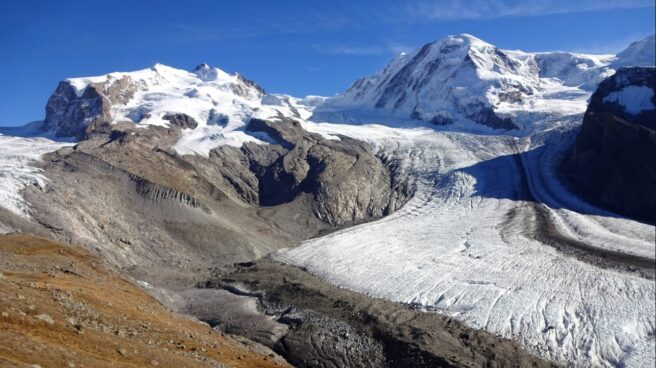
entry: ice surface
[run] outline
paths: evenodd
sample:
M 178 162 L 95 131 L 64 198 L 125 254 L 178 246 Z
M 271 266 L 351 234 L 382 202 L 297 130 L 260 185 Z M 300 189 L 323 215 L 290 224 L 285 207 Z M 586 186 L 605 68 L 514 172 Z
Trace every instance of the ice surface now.
M 574 136 L 580 115 L 576 118 L 535 123 L 544 128 L 523 137 L 514 137 L 417 128 L 411 129 L 381 126 L 304 123 L 307 129 L 324 134 L 342 134 L 369 141 L 381 150 L 399 157 L 417 181 L 416 194 L 402 209 L 383 219 L 308 241 L 295 248 L 283 250 L 275 254 L 276 259 L 301 266 L 333 283 L 357 291 L 456 317 L 472 326 L 515 339 L 530 350 L 555 361 L 580 367 L 601 366 L 653 367 L 656 325 L 654 300 L 656 293 L 654 281 L 636 275 L 599 267 L 580 261 L 536 240 L 533 233 L 541 226 L 535 215 L 536 206 L 546 210 L 560 234 L 600 247 L 654 258 L 654 227 L 618 217 L 590 206 L 566 191 L 555 178 L 553 164 Z
M 22 217 L 29 217 L 29 208 L 21 194 L 21 190 L 28 185 L 44 187 L 48 181 L 32 163 L 39 158 L 44 154 L 56 150 L 72 143 L 53 141 L 47 138 L 39 137 L 23 137 L 7 136 L 0 133 L 0 206 L 1 206 Z

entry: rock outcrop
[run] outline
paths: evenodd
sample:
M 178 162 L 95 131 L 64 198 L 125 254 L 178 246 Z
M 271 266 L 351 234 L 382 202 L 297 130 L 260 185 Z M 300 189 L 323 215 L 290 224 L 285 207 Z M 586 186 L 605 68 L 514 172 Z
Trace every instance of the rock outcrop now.
M 83 90 L 77 90 L 69 80 L 60 82 L 54 93 L 49 99 L 46 106 L 46 116 L 43 129 L 52 132 L 58 137 L 75 137 L 80 139 L 84 138 L 86 128 L 94 123 L 112 121 L 110 110 L 113 104 L 127 102 L 134 94 L 136 87 L 128 76 L 117 79 L 112 78 L 102 82 L 89 83 Z
M 656 69 L 652 67 L 622 68 L 613 76 L 602 82 L 593 96 L 585 114 L 581 130 L 572 148 L 563 165 L 567 178 L 572 184 L 575 190 L 593 203 L 617 213 L 652 223 L 656 223 L 656 97 L 654 90 L 656 83 Z
M 65 148 L 46 157 L 44 168 L 51 181 L 46 189 L 28 188 L 24 194 L 32 205 L 32 217 L 52 231 L 53 236 L 63 241 L 88 244 L 114 263 L 130 270 L 131 274 L 156 284 L 191 285 L 202 280 L 210 269 L 250 260 L 322 233 L 384 216 L 398 209 L 411 194 L 412 184 L 401 178 L 392 159 L 377 156 L 372 147 L 362 142 L 345 137 L 333 141 L 305 131 L 297 120 L 281 117 L 273 120 L 252 119 L 245 129 L 250 133 L 268 137 L 269 144 L 246 143 L 239 147 L 223 145 L 210 151 L 209 156 L 179 154 L 170 149 L 186 128 L 186 124 L 173 124 L 169 127 L 152 126 L 143 130 L 132 124 L 96 124 L 85 127 L 85 138 L 72 148 Z M 189 121 L 186 117 L 173 116 L 171 121 Z

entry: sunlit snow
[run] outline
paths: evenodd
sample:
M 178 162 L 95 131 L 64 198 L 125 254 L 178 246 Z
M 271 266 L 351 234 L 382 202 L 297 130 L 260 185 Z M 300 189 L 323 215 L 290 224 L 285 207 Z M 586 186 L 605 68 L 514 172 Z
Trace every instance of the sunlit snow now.
M 41 170 L 34 166 L 33 162 L 38 159 L 44 154 L 58 149 L 71 143 L 53 141 L 47 138 L 37 137 L 17 137 L 0 134 L 0 205 L 18 215 L 24 217 L 29 217 L 29 207 L 21 195 L 21 190 L 28 185 L 43 187 L 47 184 L 47 179 L 41 174 Z
M 652 110 L 656 109 L 652 101 L 654 94 L 654 90 L 647 86 L 627 86 L 619 91 L 611 92 L 604 98 L 603 102 L 615 102 L 622 106 L 627 113 L 635 115 L 638 114 L 644 110 Z

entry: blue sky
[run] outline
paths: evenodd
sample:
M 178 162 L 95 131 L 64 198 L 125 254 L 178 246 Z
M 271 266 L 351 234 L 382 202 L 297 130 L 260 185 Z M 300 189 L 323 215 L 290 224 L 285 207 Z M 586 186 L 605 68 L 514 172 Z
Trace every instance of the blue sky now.
M 341 1 L 286 0 L 266 1 L 136 0 L 132 1 L 0 0 L 0 126 L 17 125 L 44 118 L 45 103 L 59 81 L 67 77 L 86 76 L 146 68 L 157 62 L 188 70 L 204 62 L 231 72 L 238 72 L 257 82 L 270 92 L 282 92 L 300 96 L 308 94 L 332 95 L 347 88 L 354 79 L 381 69 L 395 53 L 413 49 L 449 34 L 470 33 L 501 48 L 534 51 L 560 50 L 599 53 L 615 53 L 633 41 L 655 32 L 654 0 L 593 1 L 505 0 L 432 0 L 410 1 L 377 0 Z

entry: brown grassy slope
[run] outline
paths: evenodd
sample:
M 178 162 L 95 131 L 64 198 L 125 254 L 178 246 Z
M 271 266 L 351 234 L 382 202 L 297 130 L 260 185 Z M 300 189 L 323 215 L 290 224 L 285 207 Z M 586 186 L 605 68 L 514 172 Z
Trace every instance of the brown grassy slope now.
M 102 263 L 87 251 L 43 239 L 25 235 L 2 235 L 0 239 L 0 367 L 28 367 L 34 364 L 44 367 L 222 367 L 265 367 L 288 366 L 285 362 L 278 360 L 264 348 L 216 332 L 200 322 L 168 311 L 151 297 Z

